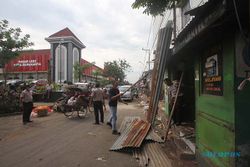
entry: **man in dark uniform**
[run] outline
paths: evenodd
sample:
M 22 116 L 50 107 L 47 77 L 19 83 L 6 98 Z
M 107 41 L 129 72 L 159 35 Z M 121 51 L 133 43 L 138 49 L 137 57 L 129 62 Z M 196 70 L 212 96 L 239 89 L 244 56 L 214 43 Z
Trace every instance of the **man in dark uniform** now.
M 23 90 L 20 96 L 20 101 L 23 105 L 23 124 L 25 124 L 33 121 L 30 120 L 30 116 L 33 108 L 33 100 L 32 91 L 30 91 L 30 87 L 27 85 L 25 88 L 25 90 Z

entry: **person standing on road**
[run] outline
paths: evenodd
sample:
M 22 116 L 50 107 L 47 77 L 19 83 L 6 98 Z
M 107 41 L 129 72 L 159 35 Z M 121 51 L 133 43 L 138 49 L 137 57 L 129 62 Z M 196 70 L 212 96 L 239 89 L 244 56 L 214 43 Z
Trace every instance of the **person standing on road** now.
M 104 123 L 104 118 L 103 107 L 103 103 L 104 97 L 103 90 L 100 88 L 100 84 L 98 83 L 96 83 L 96 85 L 94 89 L 92 90 L 91 97 L 91 101 L 93 101 L 94 110 L 95 118 L 95 123 L 93 124 L 99 124 L 99 111 L 100 113 L 100 122 L 103 123 Z
M 112 128 L 112 134 L 119 135 L 119 133 L 118 133 L 116 128 L 117 114 L 117 105 L 118 101 L 122 101 L 121 100 L 120 96 L 121 98 L 122 93 L 120 93 L 118 88 L 118 84 L 115 80 L 115 82 L 113 82 L 113 86 L 109 91 L 109 102 L 110 114 L 111 114 L 108 123 L 107 121 L 107 125 L 111 126 Z M 127 104 L 126 102 L 125 104 Z
M 33 100 L 32 91 L 31 91 L 29 86 L 27 84 L 25 88 L 20 95 L 20 102 L 23 106 L 23 124 L 25 124 L 31 122 L 30 117 L 33 107 Z
M 51 83 L 49 82 L 46 86 L 46 96 L 47 100 L 50 100 L 52 92 L 53 87 Z

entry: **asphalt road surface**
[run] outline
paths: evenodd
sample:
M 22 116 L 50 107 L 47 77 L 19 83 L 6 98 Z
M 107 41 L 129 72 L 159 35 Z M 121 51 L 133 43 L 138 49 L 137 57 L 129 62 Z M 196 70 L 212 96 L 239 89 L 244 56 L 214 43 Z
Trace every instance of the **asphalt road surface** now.
M 70 119 L 65 117 L 62 113 L 53 113 L 45 117 L 32 118 L 34 122 L 26 125 L 22 124 L 22 115 L 3 117 L 0 118 L 0 167 L 107 167 L 133 167 L 138 166 L 138 164 L 131 154 L 126 153 L 109 151 L 109 149 L 115 141 L 118 136 L 111 134 L 111 129 L 106 124 L 98 125 L 93 125 L 94 119 L 93 113 L 89 113 L 87 118 L 81 119 L 75 117 Z M 138 107 L 136 101 L 127 105 L 119 104 L 118 109 L 118 127 L 122 120 L 126 116 L 143 116 L 142 108 Z M 105 118 L 107 118 L 109 114 L 108 110 L 105 114 Z

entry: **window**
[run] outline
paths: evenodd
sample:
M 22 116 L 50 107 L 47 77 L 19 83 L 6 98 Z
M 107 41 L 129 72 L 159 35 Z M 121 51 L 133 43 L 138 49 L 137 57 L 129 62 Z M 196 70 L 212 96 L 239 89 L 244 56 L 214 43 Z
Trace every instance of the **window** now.
M 61 83 L 63 83 L 66 79 L 67 81 L 67 48 L 65 47 L 66 46 L 60 45 L 56 48 L 55 63 L 55 81 Z

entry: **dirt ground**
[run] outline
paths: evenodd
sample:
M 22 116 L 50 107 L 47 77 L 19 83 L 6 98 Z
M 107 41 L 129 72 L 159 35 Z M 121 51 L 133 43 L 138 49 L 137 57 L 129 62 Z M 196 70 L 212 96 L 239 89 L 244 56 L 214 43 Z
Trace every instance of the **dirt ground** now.
M 34 122 L 26 125 L 22 124 L 22 115 L 3 117 L 0 118 L 0 166 L 3 167 L 107 167 L 133 167 L 138 166 L 138 164 L 131 154 L 118 152 L 109 151 L 109 149 L 115 141 L 118 136 L 111 134 L 111 129 L 105 124 L 97 125 L 93 125 L 94 119 L 93 113 L 89 113 L 87 118 L 81 119 L 75 117 L 70 119 L 65 117 L 62 113 L 53 113 L 48 116 L 33 118 Z M 118 127 L 122 120 L 126 116 L 144 116 L 143 112 L 136 102 L 133 102 L 128 104 L 130 105 L 119 104 L 118 109 Z M 109 114 L 108 110 L 105 114 L 106 120 Z

